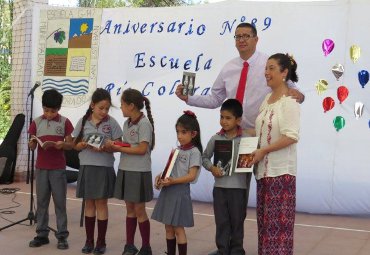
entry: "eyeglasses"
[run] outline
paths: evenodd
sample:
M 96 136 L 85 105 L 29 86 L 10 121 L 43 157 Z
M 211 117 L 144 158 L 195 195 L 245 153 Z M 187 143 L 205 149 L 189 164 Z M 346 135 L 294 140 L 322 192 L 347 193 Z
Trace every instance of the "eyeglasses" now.
M 255 37 L 254 35 L 244 34 L 240 35 L 235 35 L 234 38 L 236 41 L 241 41 L 239 40 L 244 39 L 246 41 L 247 41 L 251 38 Z

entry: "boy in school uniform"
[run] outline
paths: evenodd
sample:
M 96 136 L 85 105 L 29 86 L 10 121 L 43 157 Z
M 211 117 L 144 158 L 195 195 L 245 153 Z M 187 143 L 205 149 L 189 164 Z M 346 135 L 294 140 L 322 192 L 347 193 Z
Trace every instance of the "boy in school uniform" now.
M 62 105 L 63 97 L 58 91 L 51 89 L 44 92 L 42 98 L 43 114 L 32 121 L 28 130 L 29 134 L 38 137 L 42 142 L 49 141 L 55 142 L 55 145 L 44 149 L 39 145 L 37 149 L 36 169 L 35 173 L 36 179 L 37 210 L 36 214 L 37 218 L 37 226 L 36 230 L 37 236 L 29 243 L 29 247 L 39 247 L 49 243 L 48 235 L 49 231 L 48 225 L 49 221 L 49 205 L 51 196 L 53 196 L 57 225 L 57 230 L 55 235 L 58 240 L 57 249 L 69 249 L 67 238 L 69 234 L 67 228 L 66 197 L 67 186 L 66 170 L 66 161 L 63 150 L 72 149 L 73 145 L 71 134 L 73 130 L 73 126 L 69 119 L 63 116 L 58 113 Z M 29 142 L 30 149 L 34 150 L 38 143 L 32 138 Z
M 246 217 L 247 201 L 246 193 L 247 186 L 246 177 L 246 173 L 231 174 L 231 176 L 223 175 L 223 170 L 213 164 L 211 160 L 214 154 L 215 144 L 215 140 L 234 140 L 234 151 L 237 152 L 241 137 L 245 136 L 240 126 L 243 112 L 242 106 L 238 100 L 234 99 L 228 99 L 222 105 L 220 111 L 220 124 L 222 128 L 218 133 L 211 137 L 202 156 L 203 167 L 212 173 L 215 180 L 213 192 L 213 203 L 216 227 L 216 244 L 218 251 L 214 254 L 223 255 L 244 255 L 245 251 L 243 247 L 244 229 L 244 221 Z M 230 169 L 232 172 L 234 169 Z M 235 166 L 235 161 L 233 165 Z

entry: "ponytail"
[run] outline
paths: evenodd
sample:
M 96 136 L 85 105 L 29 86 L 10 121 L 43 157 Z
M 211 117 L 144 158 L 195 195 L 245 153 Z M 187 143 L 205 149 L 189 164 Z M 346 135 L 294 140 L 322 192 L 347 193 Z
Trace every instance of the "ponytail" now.
M 81 128 L 81 129 L 79 133 L 74 142 L 74 144 L 76 144 L 82 140 L 84 134 L 83 133 L 84 127 L 86 123 L 87 120 L 92 113 L 92 109 L 89 105 L 89 107 L 82 119 Z
M 151 150 L 153 150 L 155 145 L 155 137 L 154 126 L 154 122 L 151 111 L 150 102 L 148 98 L 147 97 L 143 97 L 143 102 L 144 100 L 146 110 L 147 112 L 147 116 L 149 120 L 152 125 L 153 129 L 152 134 L 152 143 Z
M 143 96 L 141 92 L 135 89 L 129 88 L 125 90 L 124 90 L 120 99 L 124 102 L 128 104 L 134 104 L 136 108 L 140 110 L 143 109 L 145 102 L 145 107 L 147 112 L 147 116 L 149 120 L 152 125 L 153 130 L 152 133 L 152 143 L 151 150 L 153 150 L 155 143 L 154 122 L 151 111 L 150 103 L 149 99 Z

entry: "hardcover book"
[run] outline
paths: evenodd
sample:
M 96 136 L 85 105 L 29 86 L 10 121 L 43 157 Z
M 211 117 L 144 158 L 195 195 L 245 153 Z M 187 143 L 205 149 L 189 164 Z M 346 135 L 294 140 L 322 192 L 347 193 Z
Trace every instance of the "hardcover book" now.
M 173 169 L 173 167 L 176 161 L 177 157 L 179 153 L 179 149 L 173 149 L 170 154 L 168 160 L 164 169 L 161 175 L 161 179 L 164 179 L 169 177 L 170 176 Z
M 235 173 L 245 173 L 252 172 L 253 170 L 253 165 L 249 168 L 248 165 L 253 159 L 252 152 L 257 149 L 258 145 L 259 138 L 257 137 L 242 137 L 240 141 L 239 147 L 236 164 L 235 171 Z
M 124 147 L 131 147 L 131 144 L 119 141 L 114 141 L 113 144 L 117 146 Z
M 34 135 L 32 135 L 30 139 L 31 140 L 36 141 L 41 148 L 46 149 L 51 147 L 55 147 L 56 143 L 57 142 L 51 141 L 44 141 L 44 142 L 36 136 Z
M 214 157 L 213 155 L 214 161 L 214 166 L 215 166 L 221 169 L 222 173 L 224 176 L 226 175 L 230 176 L 232 174 L 233 164 L 233 153 L 234 141 L 232 140 L 216 140 L 215 142 L 214 153 Z

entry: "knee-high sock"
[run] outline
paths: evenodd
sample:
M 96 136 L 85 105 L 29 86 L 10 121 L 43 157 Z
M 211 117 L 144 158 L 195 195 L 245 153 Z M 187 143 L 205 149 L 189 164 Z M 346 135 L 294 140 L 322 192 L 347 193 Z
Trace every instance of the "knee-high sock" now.
M 183 243 L 185 244 L 178 244 L 179 255 L 186 255 L 187 253 L 187 243 Z
M 86 240 L 86 244 L 93 246 L 94 244 L 94 233 L 96 217 L 91 217 L 85 216 L 85 222 Z
M 106 236 L 108 221 L 108 219 L 104 220 L 98 220 L 98 236 L 96 246 L 98 247 L 102 247 L 106 246 L 105 238 Z
M 167 243 L 167 255 L 176 255 L 176 238 L 172 239 L 166 239 Z
M 149 220 L 147 220 L 145 221 L 140 223 L 139 221 L 139 226 L 140 232 L 142 239 L 142 247 L 145 247 L 150 246 L 150 224 Z
M 137 224 L 137 220 L 136 216 L 135 218 L 126 217 L 126 240 L 127 238 L 126 244 L 130 244 L 134 245 L 134 238 L 136 230 Z

